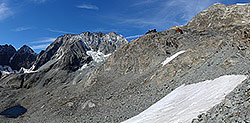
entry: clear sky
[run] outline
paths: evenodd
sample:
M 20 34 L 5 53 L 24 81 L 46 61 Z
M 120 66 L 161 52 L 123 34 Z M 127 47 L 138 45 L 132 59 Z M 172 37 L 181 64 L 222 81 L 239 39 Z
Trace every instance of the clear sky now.
M 246 0 L 0 0 L 0 44 L 11 44 L 18 49 L 25 44 L 32 47 L 36 52 L 40 52 L 40 50 L 44 49 L 59 36 L 69 33 L 72 34 L 77 34 L 88 31 L 93 32 L 114 32 L 121 34 L 129 40 L 145 33 L 147 30 L 156 28 L 159 31 L 166 30 L 174 25 L 184 25 L 193 17 L 198 13 L 215 3 L 233 4 L 238 3 L 246 3 L 250 1 Z

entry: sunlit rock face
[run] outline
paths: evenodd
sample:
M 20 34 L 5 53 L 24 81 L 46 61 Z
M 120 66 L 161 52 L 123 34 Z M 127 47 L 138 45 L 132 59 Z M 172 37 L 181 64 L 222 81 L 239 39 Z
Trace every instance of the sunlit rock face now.
M 226 5 L 218 3 L 212 6 L 196 15 L 187 25 L 189 27 L 199 29 L 205 29 L 224 30 L 232 31 L 236 28 L 239 28 L 239 26 L 249 26 L 250 22 L 249 18 L 250 18 L 250 6 L 249 2 L 248 4 L 240 5 L 239 4 L 233 5 Z

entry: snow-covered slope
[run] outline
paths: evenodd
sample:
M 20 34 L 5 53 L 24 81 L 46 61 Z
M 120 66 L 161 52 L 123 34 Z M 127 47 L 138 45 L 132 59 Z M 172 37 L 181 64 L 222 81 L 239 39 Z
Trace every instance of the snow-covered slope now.
M 187 85 L 183 85 L 179 87 L 166 96 L 156 103 L 138 115 L 130 119 L 125 121 L 124 123 L 181 123 L 186 123 L 191 122 L 193 118 L 196 118 L 199 114 L 207 111 L 214 106 L 220 103 L 224 99 L 226 95 L 230 92 L 239 84 L 248 77 L 244 75 L 226 75 L 220 77 L 213 80 L 208 80 L 195 84 Z

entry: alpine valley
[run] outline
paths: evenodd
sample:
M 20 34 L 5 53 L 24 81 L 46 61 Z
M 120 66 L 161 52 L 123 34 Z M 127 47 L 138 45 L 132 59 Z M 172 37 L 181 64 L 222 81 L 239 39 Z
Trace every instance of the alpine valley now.
M 112 32 L 106 34 L 85 32 L 77 35 L 67 34 L 59 37 L 44 50 L 37 54 L 29 47 L 25 45 L 17 50 L 12 45 L 0 45 L 0 112 L 6 111 L 12 107 L 18 106 L 26 109 L 24 113 L 16 118 L 10 118 L 11 114 L 0 113 L 0 123 L 25 123 L 29 122 L 36 123 L 46 123 L 81 122 L 81 123 L 98 122 L 150 123 L 155 122 L 177 123 L 196 122 L 209 123 L 250 123 L 250 117 L 250 8 L 250 4 L 246 4 L 226 5 L 217 3 L 196 15 L 190 22 L 183 26 L 174 26 L 165 31 L 157 32 L 153 29 L 137 39 L 129 41 L 122 36 Z

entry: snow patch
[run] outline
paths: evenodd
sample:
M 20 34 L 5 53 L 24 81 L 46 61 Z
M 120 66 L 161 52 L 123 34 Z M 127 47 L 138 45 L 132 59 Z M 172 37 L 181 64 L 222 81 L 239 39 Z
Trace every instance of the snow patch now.
M 166 60 L 165 60 L 161 63 L 162 65 L 163 66 L 170 62 L 171 61 L 179 55 L 185 52 L 186 51 L 180 51 L 176 53 L 170 57 L 166 58 Z
M 111 54 L 104 55 L 103 53 L 99 51 L 97 52 L 90 50 L 91 51 L 87 51 L 87 55 L 91 56 L 96 63 L 97 61 L 97 63 L 105 61 Z
M 2 73 L 2 77 L 4 77 L 10 74 L 17 73 L 19 73 L 15 70 L 11 70 L 13 69 L 9 66 L 4 66 L 0 65 L 0 72 Z
M 193 118 L 196 118 L 200 114 L 206 112 L 214 106 L 222 102 L 226 95 L 232 91 L 239 84 L 246 79 L 247 79 L 247 75 L 226 75 L 220 77 L 213 80 L 208 80 L 199 83 L 187 85 L 183 85 L 179 87 L 166 96 L 138 115 L 131 118 L 123 122 L 126 123 L 164 123 L 184 123 L 191 122 Z
M 33 65 L 30 69 L 28 69 L 21 67 L 21 70 L 20 68 L 19 73 L 33 73 L 38 71 L 33 71 L 33 67 L 32 69 Z
M 33 64 L 31 68 L 28 70 L 33 71 L 35 69 L 35 65 Z
M 15 54 L 10 58 L 9 63 L 10 64 L 11 64 L 11 60 L 12 62 L 14 55 L 15 57 Z
M 81 70 L 83 70 L 88 67 L 88 64 L 84 64 L 80 69 Z
M 14 72 L 10 66 L 1 66 L 0 64 L 0 71 L 11 72 L 9 73 L 14 73 Z
M 236 3 L 236 5 L 246 5 L 248 3 Z
M 219 5 L 223 3 L 217 2 L 212 5 Z

